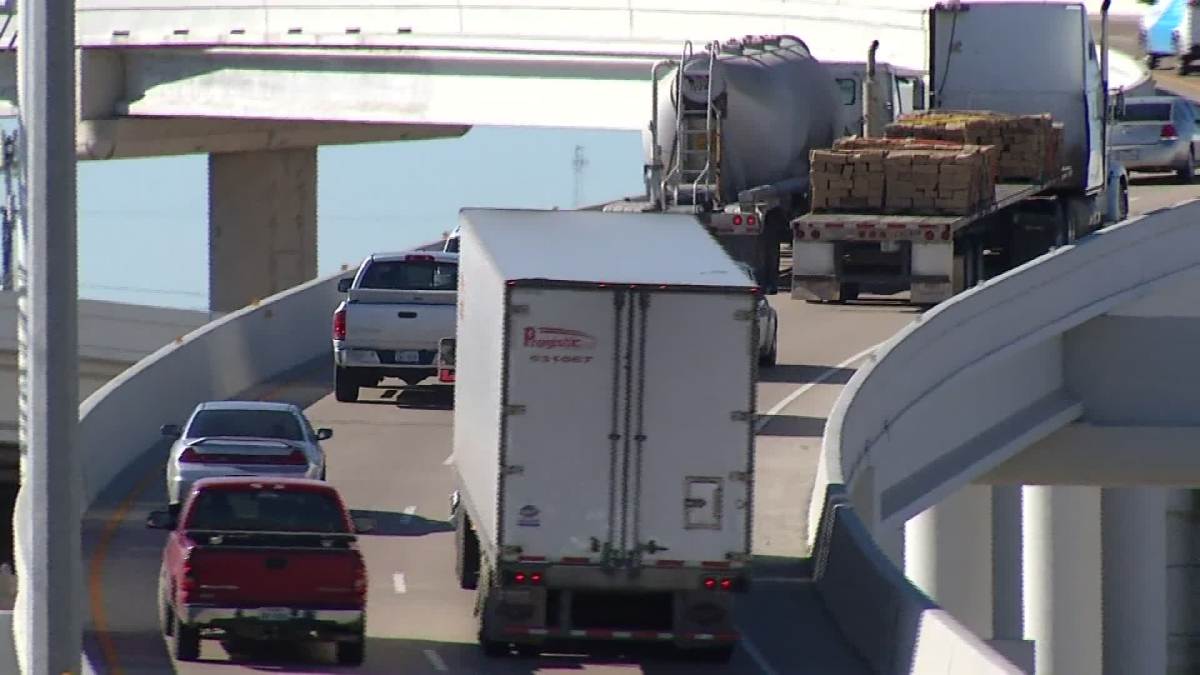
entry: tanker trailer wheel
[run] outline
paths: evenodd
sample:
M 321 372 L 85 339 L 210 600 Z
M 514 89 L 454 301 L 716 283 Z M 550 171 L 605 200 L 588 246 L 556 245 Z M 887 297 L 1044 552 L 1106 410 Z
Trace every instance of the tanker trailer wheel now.
M 456 564 L 455 571 L 456 577 L 461 588 L 465 590 L 473 590 L 477 588 L 479 578 L 480 560 L 480 548 L 478 538 L 470 524 L 469 518 L 465 512 L 461 512 L 456 516 L 455 543 Z
M 856 283 L 841 283 L 839 289 L 839 302 L 843 302 L 857 300 L 860 292 L 859 285 Z

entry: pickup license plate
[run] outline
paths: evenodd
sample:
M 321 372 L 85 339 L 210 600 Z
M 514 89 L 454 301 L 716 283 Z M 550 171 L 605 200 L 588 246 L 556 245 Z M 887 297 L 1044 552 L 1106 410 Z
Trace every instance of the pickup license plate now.
M 289 620 L 292 616 L 292 611 L 288 608 L 261 608 L 259 611 L 259 619 L 266 621 L 284 621 Z
M 419 351 L 411 350 L 404 351 L 400 351 L 396 352 L 396 361 L 400 363 L 418 363 L 420 360 L 420 355 Z

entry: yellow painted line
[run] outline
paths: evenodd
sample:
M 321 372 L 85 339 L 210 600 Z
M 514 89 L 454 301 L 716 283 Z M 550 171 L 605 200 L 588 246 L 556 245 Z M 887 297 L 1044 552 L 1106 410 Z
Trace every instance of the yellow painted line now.
M 109 546 L 133 505 L 155 479 L 161 478 L 164 465 L 158 465 L 144 475 L 125 497 L 105 523 L 105 528 L 92 554 L 89 566 L 88 589 L 94 630 L 101 649 L 102 658 L 109 674 L 120 675 L 123 671 L 120 666 L 116 648 L 108 631 L 108 623 L 104 608 L 103 581 L 103 573 Z M 301 381 L 294 381 L 281 384 L 259 396 L 259 400 L 271 399 L 287 389 L 308 383 Z
M 118 661 L 117 651 L 109 634 L 107 618 L 104 610 L 103 581 L 104 564 L 106 560 L 109 546 L 117 531 L 135 502 L 155 478 L 160 478 L 164 467 L 160 465 L 145 474 L 126 496 L 106 522 L 104 531 L 92 554 L 89 567 L 88 588 L 93 624 L 107 671 L 115 675 L 119 675 L 123 672 Z

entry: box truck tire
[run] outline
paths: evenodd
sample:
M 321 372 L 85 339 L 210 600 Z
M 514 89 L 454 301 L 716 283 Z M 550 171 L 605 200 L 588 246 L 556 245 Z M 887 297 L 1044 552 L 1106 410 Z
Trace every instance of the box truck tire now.
M 467 590 L 475 590 L 478 584 L 480 564 L 480 551 L 478 538 L 471 526 L 469 518 L 465 512 L 458 515 L 456 519 L 455 540 L 456 567 L 455 572 L 460 588 Z
M 337 401 L 342 402 L 357 402 L 359 391 L 359 381 L 348 369 L 340 366 L 335 366 L 335 396 Z
M 735 644 L 729 644 L 716 647 L 695 648 L 688 650 L 691 656 L 699 661 L 714 663 L 724 663 L 730 661 L 736 648 Z

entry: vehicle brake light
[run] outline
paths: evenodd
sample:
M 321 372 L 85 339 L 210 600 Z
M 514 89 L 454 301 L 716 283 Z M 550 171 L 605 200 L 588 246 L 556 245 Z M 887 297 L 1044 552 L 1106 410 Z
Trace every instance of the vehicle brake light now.
M 720 588 L 723 590 L 730 590 L 732 587 L 732 580 L 728 578 L 723 578 L 720 582 Z
M 712 590 L 716 588 L 717 584 L 717 579 L 710 577 L 708 577 L 703 579 L 703 586 L 707 589 Z
M 732 221 L 734 226 L 740 226 L 742 223 L 742 219 L 741 215 L 734 215 Z
M 356 552 L 355 559 L 355 578 L 353 586 L 356 596 L 360 599 L 365 600 L 367 593 L 367 572 L 365 564 L 361 555 Z
M 450 369 L 440 369 L 438 375 L 439 381 L 443 383 L 453 383 L 456 381 L 455 376 L 455 371 Z
M 305 454 L 299 449 L 294 449 L 286 454 L 269 454 L 221 453 L 198 453 L 194 447 L 188 446 L 180 456 L 179 461 L 185 463 L 218 464 L 260 464 L 298 466 L 307 464 L 308 460 Z
M 1178 138 L 1176 127 L 1172 124 L 1166 124 L 1162 126 L 1161 135 L 1161 140 L 1174 140 Z
M 346 340 L 346 315 L 345 308 L 340 308 L 333 314 L 333 339 L 338 340 Z
M 756 219 L 754 215 L 748 215 L 746 219 L 746 223 L 749 225 L 754 225 L 756 221 Z
M 432 255 L 424 254 L 410 254 L 405 257 L 405 261 L 423 261 L 430 262 L 434 261 L 434 257 Z
M 518 583 L 524 583 L 526 580 L 526 574 L 523 572 L 516 572 L 514 576 L 514 580 Z

